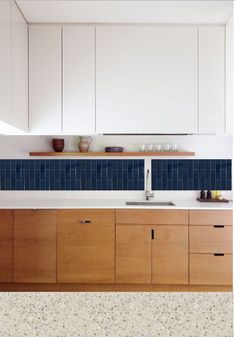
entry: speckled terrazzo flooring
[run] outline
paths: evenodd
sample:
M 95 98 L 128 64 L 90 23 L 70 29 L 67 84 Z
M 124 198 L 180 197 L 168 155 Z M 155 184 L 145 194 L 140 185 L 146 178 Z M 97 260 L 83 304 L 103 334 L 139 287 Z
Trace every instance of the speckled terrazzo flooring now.
M 6 337 L 115 337 L 232 337 L 232 293 L 141 293 L 136 293 L 0 293 L 0 337 Z

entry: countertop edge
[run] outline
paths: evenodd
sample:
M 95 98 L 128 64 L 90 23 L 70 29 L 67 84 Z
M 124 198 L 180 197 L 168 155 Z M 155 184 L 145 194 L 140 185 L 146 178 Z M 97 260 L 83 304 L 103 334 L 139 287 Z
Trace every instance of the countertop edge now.
M 190 201 L 186 200 L 174 201 L 173 199 L 174 206 L 156 206 L 136 205 L 132 206 L 128 205 L 125 205 L 126 200 L 97 200 L 63 199 L 43 199 L 39 200 L 34 199 L 30 199 L 16 200 L 4 199 L 6 200 L 0 200 L 0 210 L 9 209 L 74 209 L 122 209 L 135 210 L 139 209 L 146 210 L 233 210 L 233 202 L 225 203 L 220 203 L 216 204 L 212 203 L 201 203 L 197 201 L 193 200 Z

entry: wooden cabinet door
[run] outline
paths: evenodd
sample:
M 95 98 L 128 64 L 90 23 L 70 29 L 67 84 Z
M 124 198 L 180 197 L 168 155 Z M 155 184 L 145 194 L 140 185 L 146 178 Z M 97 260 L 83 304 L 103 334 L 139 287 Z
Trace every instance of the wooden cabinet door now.
M 96 31 L 96 128 L 97 133 L 172 133 L 198 133 L 197 112 L 197 27 L 182 27 L 170 26 L 166 27 L 140 26 L 97 26 Z
M 152 283 L 165 284 L 188 284 L 188 226 L 168 225 L 158 225 L 152 227 L 154 230 L 154 238 L 152 241 Z
M 114 252 L 115 230 L 115 210 L 63 210 L 58 212 L 57 249 L 57 283 L 114 283 Z
M 13 280 L 13 210 L 0 210 L 0 282 L 12 282 Z
M 45 283 L 52 283 L 56 282 L 56 211 L 52 210 L 15 210 L 14 213 L 14 282 Z
M 116 228 L 116 283 L 151 283 L 151 230 L 150 226 L 146 225 L 117 225 Z

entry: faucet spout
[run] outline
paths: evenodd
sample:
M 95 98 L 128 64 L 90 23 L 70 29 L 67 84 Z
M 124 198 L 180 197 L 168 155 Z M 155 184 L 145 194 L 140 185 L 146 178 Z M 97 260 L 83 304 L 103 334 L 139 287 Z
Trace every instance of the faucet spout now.
M 150 200 L 154 198 L 154 193 L 151 189 L 150 180 L 150 173 L 149 169 L 147 169 L 146 176 L 146 200 Z

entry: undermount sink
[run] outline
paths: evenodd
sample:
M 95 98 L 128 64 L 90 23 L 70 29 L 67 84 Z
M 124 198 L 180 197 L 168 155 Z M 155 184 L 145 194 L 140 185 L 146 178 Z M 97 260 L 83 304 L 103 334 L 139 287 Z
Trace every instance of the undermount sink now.
M 131 202 L 126 202 L 126 205 L 129 206 L 174 206 L 176 205 L 172 202 L 162 202 L 146 201 L 129 201 Z

